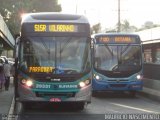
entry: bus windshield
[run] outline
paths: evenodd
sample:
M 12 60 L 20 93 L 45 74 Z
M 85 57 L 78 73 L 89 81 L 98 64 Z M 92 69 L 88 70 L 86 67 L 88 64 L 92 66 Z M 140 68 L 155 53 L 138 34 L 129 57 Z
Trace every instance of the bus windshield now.
M 95 63 L 94 61 L 94 67 L 98 70 L 113 72 L 113 73 L 116 72 L 133 72 L 139 70 L 141 67 L 141 49 L 140 45 L 130 45 L 132 44 L 124 45 L 103 45 L 97 45 L 99 44 L 95 45 L 94 54 Z
M 33 73 L 37 73 L 48 72 L 54 74 L 77 74 L 89 71 L 90 62 L 89 58 L 89 49 L 87 37 L 28 37 L 27 39 L 22 42 L 21 47 L 22 50 L 20 63 L 22 67 L 20 68 L 24 71 L 30 72 Z

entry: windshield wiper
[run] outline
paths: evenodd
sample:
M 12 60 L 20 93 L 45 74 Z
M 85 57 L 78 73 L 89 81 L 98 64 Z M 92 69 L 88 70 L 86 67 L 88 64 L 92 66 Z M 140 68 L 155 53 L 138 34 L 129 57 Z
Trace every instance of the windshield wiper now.
M 128 51 L 126 50 L 130 47 L 130 43 L 125 46 L 127 46 L 122 52 L 121 50 L 122 54 L 126 51 Z
M 69 74 L 73 74 L 78 73 L 77 70 L 72 70 L 74 69 L 70 70 L 64 70 L 65 73 Z
M 61 64 L 61 55 L 64 50 L 69 44 L 70 43 L 71 37 L 69 37 L 67 40 L 65 40 L 67 42 L 61 47 L 61 42 L 60 42 L 60 50 L 59 50 L 59 53 L 60 53 L 60 60 L 59 60 Z M 64 39 L 65 39 L 65 38 Z
M 56 72 L 56 74 L 74 74 L 78 73 L 77 70 L 71 69 L 64 69 L 66 70 L 61 69 L 57 69 Z
M 40 39 L 42 43 L 48 54 L 48 58 L 50 61 L 50 48 L 48 48 L 46 44 L 43 39 L 44 38 Z
M 112 57 L 113 55 L 113 50 L 112 50 L 107 46 L 109 45 L 105 45 L 105 49 L 106 47 L 107 49 L 111 55 Z

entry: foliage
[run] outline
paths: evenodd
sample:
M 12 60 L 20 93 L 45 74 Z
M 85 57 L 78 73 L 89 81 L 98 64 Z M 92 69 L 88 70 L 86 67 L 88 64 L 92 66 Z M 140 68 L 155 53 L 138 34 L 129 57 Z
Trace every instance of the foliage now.
M 156 24 L 155 24 L 151 21 L 147 21 L 143 24 L 145 25 L 143 25 L 139 28 L 135 27 L 136 26 L 131 26 L 129 22 L 130 21 L 125 20 L 123 21 L 122 22 L 120 28 L 121 28 L 121 32 L 136 32 L 148 29 L 156 27 L 159 27 L 160 25 Z
M 93 25 L 91 29 L 91 32 L 92 34 L 97 33 L 101 30 L 101 25 L 102 24 L 98 23 L 94 25 Z
M 151 21 L 147 21 L 143 24 L 145 25 L 141 25 L 143 26 L 136 31 L 140 31 L 153 28 L 158 27 L 160 26 L 160 25 L 156 24 L 155 24 Z
M 121 28 L 121 32 L 133 32 L 137 30 L 138 29 L 134 26 L 131 26 L 129 22 L 130 21 L 125 20 L 123 22 L 122 20 Z
M 62 6 L 58 5 L 58 0 L 0 0 L 0 12 L 9 28 L 11 31 L 11 32 L 13 35 L 19 33 L 20 30 L 21 16 L 23 13 L 38 12 L 59 12 L 61 11 L 61 7 Z

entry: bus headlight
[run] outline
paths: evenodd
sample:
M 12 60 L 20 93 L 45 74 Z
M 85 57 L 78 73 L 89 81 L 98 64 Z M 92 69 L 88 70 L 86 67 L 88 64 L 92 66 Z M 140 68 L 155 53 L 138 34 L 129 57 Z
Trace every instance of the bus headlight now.
M 142 79 L 142 75 L 138 75 L 135 77 L 139 80 L 141 80 Z
M 94 78 L 97 80 L 101 80 L 102 78 L 98 75 L 94 74 Z
M 90 84 L 90 80 L 86 79 L 88 80 L 82 81 L 79 83 L 79 87 L 81 88 L 85 87 Z
M 22 79 L 21 83 L 24 84 L 26 84 L 27 80 L 26 79 Z
M 80 82 L 79 85 L 81 88 L 85 87 L 85 83 L 84 82 Z
M 33 81 L 29 79 L 22 79 L 21 83 L 24 85 L 28 87 L 32 87 L 33 85 Z
M 90 84 L 90 80 L 85 80 L 85 84 L 88 85 Z
M 33 85 L 33 81 L 29 80 L 27 80 L 26 84 L 29 88 L 30 87 Z
M 96 75 L 95 77 L 98 81 L 100 78 L 100 76 Z

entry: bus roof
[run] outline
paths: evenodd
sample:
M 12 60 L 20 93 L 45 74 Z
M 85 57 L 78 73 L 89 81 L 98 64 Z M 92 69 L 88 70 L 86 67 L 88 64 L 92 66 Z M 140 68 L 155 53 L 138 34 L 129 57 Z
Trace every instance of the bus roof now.
M 62 22 L 69 23 L 89 23 L 87 18 L 86 17 L 82 15 L 66 14 L 59 13 L 55 12 L 42 12 L 38 13 L 29 13 L 24 15 L 22 19 L 22 23 L 28 23 L 43 22 L 53 22 L 64 23 Z

